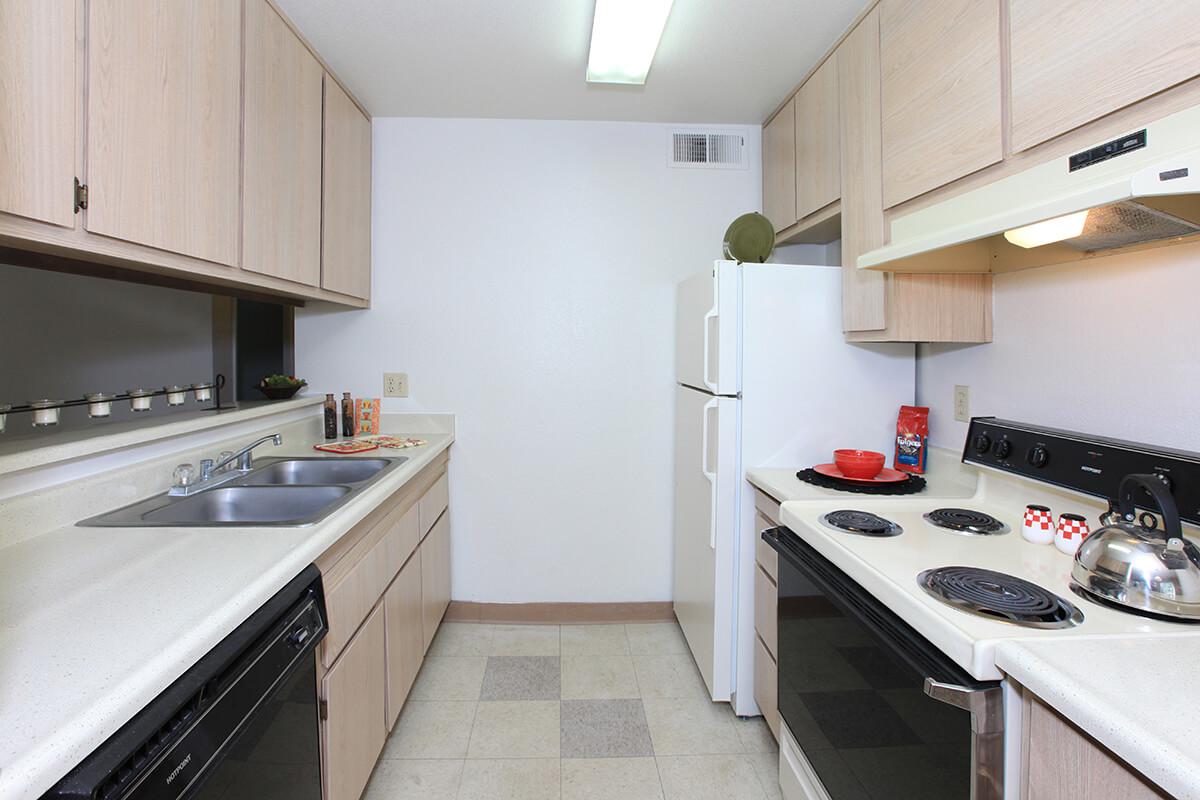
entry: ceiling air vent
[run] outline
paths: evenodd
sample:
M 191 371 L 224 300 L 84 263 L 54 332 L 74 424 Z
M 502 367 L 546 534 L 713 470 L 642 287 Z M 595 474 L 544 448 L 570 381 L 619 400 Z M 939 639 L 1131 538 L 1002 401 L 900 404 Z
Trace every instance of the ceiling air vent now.
M 742 133 L 683 130 L 670 131 L 668 162 L 670 167 L 733 169 L 747 169 L 745 138 Z

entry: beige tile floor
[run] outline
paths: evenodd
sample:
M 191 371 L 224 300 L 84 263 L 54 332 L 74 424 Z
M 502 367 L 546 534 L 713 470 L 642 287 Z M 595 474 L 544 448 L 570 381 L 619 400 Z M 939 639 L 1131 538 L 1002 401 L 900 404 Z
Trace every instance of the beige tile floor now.
M 776 744 L 761 718 L 738 719 L 727 705 L 711 703 L 678 626 L 672 623 L 618 625 L 528 626 L 445 623 L 440 629 L 366 791 L 365 800 L 749 800 L 779 799 Z

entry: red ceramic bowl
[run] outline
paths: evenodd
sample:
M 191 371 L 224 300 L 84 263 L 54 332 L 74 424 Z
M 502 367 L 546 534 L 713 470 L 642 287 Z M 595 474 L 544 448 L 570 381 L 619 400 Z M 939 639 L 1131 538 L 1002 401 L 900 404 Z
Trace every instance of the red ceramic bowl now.
M 885 461 L 885 455 L 877 452 L 852 449 L 839 449 L 834 451 L 834 462 L 843 475 L 850 478 L 863 479 L 870 479 L 876 477 L 884 467 Z

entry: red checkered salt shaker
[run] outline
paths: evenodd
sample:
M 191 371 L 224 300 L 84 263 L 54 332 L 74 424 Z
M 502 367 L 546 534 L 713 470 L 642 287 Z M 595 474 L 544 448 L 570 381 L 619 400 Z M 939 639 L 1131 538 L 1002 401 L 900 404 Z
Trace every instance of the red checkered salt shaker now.
M 1026 506 L 1023 519 L 1022 537 L 1028 541 L 1038 544 L 1051 544 L 1055 539 L 1053 517 L 1050 509 L 1046 506 L 1031 504 Z
M 1085 517 L 1077 514 L 1065 513 L 1060 516 L 1054 538 L 1054 544 L 1062 552 L 1068 555 L 1074 555 L 1083 541 L 1091 532 Z

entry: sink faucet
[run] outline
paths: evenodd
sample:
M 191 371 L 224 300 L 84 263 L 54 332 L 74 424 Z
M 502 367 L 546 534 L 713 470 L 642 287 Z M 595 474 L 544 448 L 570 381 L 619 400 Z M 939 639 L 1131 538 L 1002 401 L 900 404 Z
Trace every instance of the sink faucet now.
M 272 441 L 276 447 L 282 445 L 282 438 L 280 434 L 276 433 L 261 438 L 214 464 L 212 459 L 203 459 L 200 464 L 200 481 L 203 482 L 210 479 L 214 473 L 221 471 L 233 461 L 237 461 L 237 470 L 244 473 L 252 470 L 252 450 L 262 444 Z

